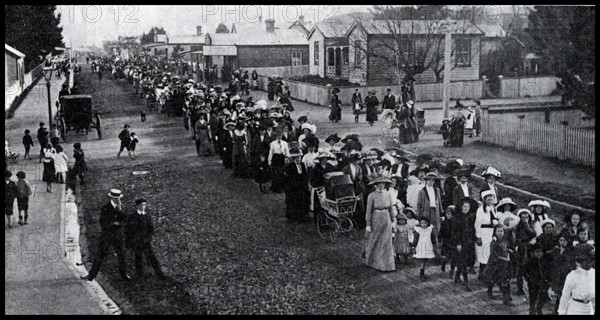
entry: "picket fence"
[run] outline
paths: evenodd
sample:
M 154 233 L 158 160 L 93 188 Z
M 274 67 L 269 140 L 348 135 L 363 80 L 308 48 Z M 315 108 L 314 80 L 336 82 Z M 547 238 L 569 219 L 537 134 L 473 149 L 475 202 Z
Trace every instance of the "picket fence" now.
M 565 125 L 523 120 L 521 119 L 497 121 L 488 119 L 483 123 L 482 130 L 482 141 L 505 147 L 510 147 L 527 152 L 570 162 L 595 168 L 595 128 L 576 128 Z

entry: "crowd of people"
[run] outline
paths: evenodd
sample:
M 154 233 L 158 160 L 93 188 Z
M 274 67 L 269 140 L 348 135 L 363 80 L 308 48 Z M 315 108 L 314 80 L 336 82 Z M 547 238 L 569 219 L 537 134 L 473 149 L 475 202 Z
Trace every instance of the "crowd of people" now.
M 161 64 L 160 60 L 120 60 L 104 58 L 99 60 L 100 68 L 109 69 L 118 78 L 131 76 L 132 84 L 138 88 L 150 86 L 150 90 L 171 92 L 172 114 L 184 115 L 184 125 L 194 140 L 198 156 L 219 156 L 225 169 L 232 170 L 233 176 L 262 182 L 271 181 L 271 192 L 285 193 L 286 218 L 302 223 L 311 221 L 317 223 L 317 213 L 323 211 L 316 191 L 325 187 L 332 173 L 345 173 L 351 180 L 353 195 L 359 198 L 352 219 L 357 229 L 366 231 L 363 254 L 366 265 L 381 271 L 395 271 L 400 264 L 411 264 L 415 258 L 420 266 L 420 279 L 427 282 L 426 268 L 433 262 L 445 273 L 449 263 L 449 278 L 471 292 L 468 274 L 478 273 L 477 279 L 485 285 L 490 299 L 495 299 L 493 290 L 496 285 L 500 287 L 504 304 L 512 305 L 510 282 L 515 277 L 518 296 L 524 294 L 524 281 L 529 289 L 530 314 L 540 314 L 544 304 L 550 301 L 548 288 L 557 294 L 555 309 L 559 314 L 593 313 L 595 308 L 594 269 L 595 243 L 589 237 L 589 227 L 581 214 L 574 212 L 567 215 L 565 228 L 555 233 L 557 223 L 549 217 L 550 203 L 540 199 L 533 199 L 526 208 L 519 208 L 515 202 L 503 195 L 496 183 L 502 173 L 490 166 L 481 174 L 487 181 L 478 193 L 468 180 L 476 167 L 457 159 L 445 164 L 427 154 L 418 155 L 412 164 L 406 152 L 396 147 L 364 149 L 358 135 L 350 134 L 342 139 L 336 133 L 320 139 L 317 135 L 317 128 L 304 114 L 293 121 L 289 90 L 280 78 L 270 77 L 267 99 L 278 102 L 269 107 L 266 100 L 255 101 L 238 83 L 247 83 L 246 72 L 232 72 L 231 86 L 224 88 L 215 83 L 180 78 L 169 74 L 168 64 Z M 418 136 L 418 127 L 409 113 L 415 108 L 411 100 L 405 100 L 400 108 L 394 107 L 405 124 L 404 139 L 409 140 Z M 118 251 L 121 275 L 127 280 L 122 252 L 113 234 L 100 244 L 101 250 L 87 279 L 94 279 L 107 247 L 112 244 Z M 330 121 L 340 121 L 341 113 L 334 88 Z M 130 150 L 132 136 L 126 125 L 120 136 L 122 149 Z M 365 100 L 367 107 L 367 122 L 376 121 L 369 112 L 378 103 L 372 92 Z M 451 144 L 456 146 L 453 135 L 463 137 L 464 121 L 458 114 L 458 133 L 450 131 Z M 42 153 L 55 161 L 57 156 L 51 150 Z M 118 199 L 121 193 L 114 189 L 109 196 Z M 363 99 L 353 96 L 353 103 L 361 104 Z M 393 108 L 388 96 L 383 104 Z M 121 204 L 113 202 L 111 208 L 117 210 Z

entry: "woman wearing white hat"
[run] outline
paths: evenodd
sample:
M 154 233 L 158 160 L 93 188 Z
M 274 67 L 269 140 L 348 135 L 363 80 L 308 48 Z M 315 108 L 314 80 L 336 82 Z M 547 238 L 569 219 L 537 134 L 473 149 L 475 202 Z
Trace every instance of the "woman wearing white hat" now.
M 482 195 L 484 191 L 491 191 L 495 197 L 494 204 L 496 204 L 503 198 L 498 188 L 495 183 L 497 179 L 501 179 L 501 173 L 494 168 L 490 166 L 481 175 L 487 180 L 487 184 L 482 187 L 480 191 L 481 191 Z
M 494 204 L 494 194 L 488 190 L 483 192 L 482 193 L 482 199 L 485 203 L 477 210 L 475 222 L 476 244 L 475 250 L 477 259 L 480 266 L 478 279 L 484 282 L 484 276 L 483 276 L 490 254 L 490 246 L 493 237 L 494 225 L 499 223 L 498 218 Z
M 386 183 L 391 183 L 391 181 L 383 176 L 379 176 L 372 179 L 369 184 L 374 184 L 376 188 L 367 198 L 366 222 L 366 231 L 368 237 L 365 249 L 365 257 L 367 265 L 381 271 L 395 271 L 394 252 L 392 238 L 392 226 L 396 223 L 391 196 L 385 189 Z
M 533 215 L 534 228 L 535 229 L 537 237 L 543 233 L 542 226 L 542 221 L 547 220 L 549 217 L 547 213 L 550 208 L 550 204 L 544 200 L 534 200 L 529 202 L 528 206 L 531 211 Z

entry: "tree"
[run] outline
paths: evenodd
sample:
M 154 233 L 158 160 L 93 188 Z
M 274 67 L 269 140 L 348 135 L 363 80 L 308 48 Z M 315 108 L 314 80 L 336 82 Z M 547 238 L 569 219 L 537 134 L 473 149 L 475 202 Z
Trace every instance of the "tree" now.
M 182 45 L 178 44 L 174 47 L 173 46 L 172 57 L 173 59 L 178 60 L 179 58 L 179 53 L 183 51 Z
M 41 63 L 45 55 L 49 53 L 56 53 L 55 47 L 64 47 L 62 32 L 60 25 L 61 15 L 56 12 L 56 5 L 5 5 L 5 42 L 25 54 L 25 72 L 27 72 Z
M 220 23 L 216 29 L 215 33 L 230 33 L 229 29 L 227 27 L 224 23 Z
M 371 70 L 377 73 L 393 74 L 388 80 L 398 83 L 413 76 L 429 70 L 433 72 L 438 82 L 442 80 L 444 65 L 444 31 L 446 26 L 450 27 L 453 35 L 452 48 L 452 55 L 454 55 L 457 35 L 471 33 L 480 31 L 467 21 L 449 21 L 451 10 L 444 6 L 381 6 L 375 5 L 371 11 L 373 18 L 363 18 L 356 22 L 363 31 L 360 36 L 361 42 L 370 44 L 356 49 L 364 51 L 364 56 L 369 56 L 370 64 L 380 66 L 382 70 Z M 352 40 L 350 45 L 354 45 Z
M 582 80 L 577 80 L 581 84 L 573 88 L 589 88 L 588 84 L 593 82 L 595 78 L 595 6 L 536 6 L 529 17 L 529 27 L 526 31 L 527 38 L 535 53 L 541 56 L 546 67 L 566 82 L 572 82 L 572 78 L 576 75 Z M 586 93 L 577 92 L 574 104 L 583 106 L 585 112 L 594 115 L 594 105 L 588 101 L 594 101 L 594 97 L 586 95 L 594 95 L 594 90 L 580 89 Z
M 153 43 L 154 41 L 154 36 L 157 34 L 166 34 L 166 32 L 163 27 L 152 27 L 149 32 L 148 34 L 144 33 L 143 34 L 140 39 L 142 44 Z

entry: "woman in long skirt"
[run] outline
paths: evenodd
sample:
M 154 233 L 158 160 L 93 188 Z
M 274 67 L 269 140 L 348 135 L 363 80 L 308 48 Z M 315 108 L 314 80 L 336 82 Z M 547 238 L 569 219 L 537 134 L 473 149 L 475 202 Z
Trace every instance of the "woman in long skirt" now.
M 331 112 L 329 118 L 330 121 L 335 122 L 339 122 L 341 119 L 342 114 L 341 113 L 341 102 L 338 97 L 337 93 L 339 93 L 339 89 L 338 88 L 334 88 L 332 92 L 333 95 L 330 104 Z
M 51 192 L 52 183 L 55 177 L 55 171 L 54 158 L 56 154 L 56 150 L 53 147 L 49 142 L 43 150 L 43 165 L 44 167 L 43 172 L 42 181 L 47 183 L 47 192 Z
M 366 109 L 366 121 L 371 125 L 373 125 L 374 121 L 377 121 L 377 107 L 379 104 L 379 102 L 373 91 L 368 91 L 368 95 L 365 99 Z
M 462 105 L 457 102 L 457 107 L 458 109 L 451 119 L 450 128 L 449 145 L 453 147 L 462 147 L 464 138 L 464 131 L 466 119 L 465 115 L 462 112 Z
M 365 251 L 365 257 L 367 265 L 381 271 L 395 271 L 394 251 L 392 239 L 392 227 L 395 222 L 394 213 L 390 193 L 385 190 L 385 184 L 392 181 L 382 176 L 373 179 L 369 184 L 375 184 L 376 190 L 369 194 L 367 201 L 366 224 L 367 222 L 366 232 L 368 235 Z
M 249 166 L 248 156 L 247 154 L 248 140 L 246 132 L 244 123 L 241 122 L 236 125 L 236 129 L 234 130 L 232 155 L 233 157 L 233 176 L 245 178 L 249 176 L 248 168 Z
M 76 143 L 73 145 L 74 151 L 73 158 L 75 159 L 75 163 L 73 167 L 73 174 L 79 176 L 80 181 L 80 185 L 84 185 L 84 177 L 87 170 L 87 165 L 85 159 L 85 155 L 83 150 L 81 147 L 81 143 Z
M 196 122 L 195 126 L 196 142 L 196 148 L 198 156 L 211 156 L 215 153 L 211 143 L 211 139 L 210 127 L 208 123 L 205 118 L 205 114 L 201 114 L 200 119 Z

